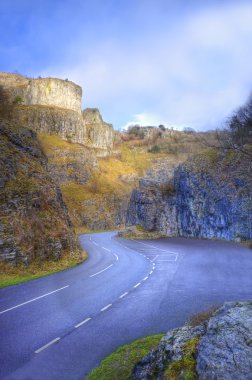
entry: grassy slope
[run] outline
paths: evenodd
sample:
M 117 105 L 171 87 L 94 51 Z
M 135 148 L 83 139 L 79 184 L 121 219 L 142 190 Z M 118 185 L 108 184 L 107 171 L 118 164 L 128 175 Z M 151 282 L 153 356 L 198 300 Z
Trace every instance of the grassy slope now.
M 126 136 L 126 141 L 119 141 L 115 147 L 115 152 L 111 157 L 98 158 L 98 166 L 94 168 L 90 168 L 91 174 L 89 181 L 84 184 L 77 181 L 68 181 L 60 185 L 64 200 L 67 205 L 71 219 L 77 231 L 84 231 L 103 229 L 112 229 L 119 226 L 115 224 L 116 214 L 120 206 L 125 202 L 124 209 L 129 199 L 131 192 L 138 184 L 138 179 L 143 176 L 145 171 L 150 168 L 156 159 L 169 158 L 170 162 L 177 164 L 184 161 L 190 155 L 198 152 L 202 150 L 202 146 L 198 141 L 199 136 L 190 135 L 180 132 L 174 132 L 170 135 L 166 135 L 165 138 L 156 138 L 142 140 L 137 138 Z M 71 156 L 61 156 L 54 153 L 61 149 L 73 153 L 81 153 L 84 149 L 81 145 L 69 143 L 56 136 L 51 136 L 43 134 L 40 139 L 44 151 L 53 165 L 60 165 L 62 161 L 72 159 Z M 156 144 L 160 147 L 160 152 L 154 154 L 147 151 Z M 102 220 L 106 220 L 106 224 L 102 225 Z
M 0 270 L 1 274 L 0 279 L 0 288 L 8 286 L 14 285 L 34 279 L 42 277 L 64 270 L 68 269 L 77 265 L 83 262 L 87 258 L 87 254 L 83 251 L 84 252 L 71 256 L 65 256 L 58 261 L 33 262 L 29 267 L 20 264 L 20 265 L 16 267 L 11 267 L 4 263 L 0 262 Z
M 154 335 L 139 339 L 128 345 L 123 346 L 119 348 L 114 352 L 103 360 L 98 368 L 94 369 L 87 378 L 87 380 L 126 380 L 131 379 L 131 373 L 135 365 L 140 359 L 149 353 L 149 351 L 157 346 L 164 335 L 160 334 L 161 335 Z

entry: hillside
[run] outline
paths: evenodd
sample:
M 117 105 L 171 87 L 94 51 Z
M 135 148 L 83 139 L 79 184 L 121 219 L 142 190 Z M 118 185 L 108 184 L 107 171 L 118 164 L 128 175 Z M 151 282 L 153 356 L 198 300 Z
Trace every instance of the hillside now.
M 65 254 L 70 255 L 78 254 L 79 248 L 73 232 L 67 209 L 64 202 L 59 188 L 50 175 L 47 169 L 47 160 L 40 148 L 36 133 L 26 128 L 14 126 L 4 120 L 0 120 L 0 142 L 1 146 L 0 165 L 1 169 L 0 216 L 0 225 L 1 259 L 15 265 L 22 263 L 28 266 L 32 261 L 55 260 L 62 258 Z

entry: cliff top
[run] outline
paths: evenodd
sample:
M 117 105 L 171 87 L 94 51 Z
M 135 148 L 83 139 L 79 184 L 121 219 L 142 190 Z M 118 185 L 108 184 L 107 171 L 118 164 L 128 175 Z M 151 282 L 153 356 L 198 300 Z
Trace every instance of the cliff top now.
M 67 79 L 63 79 L 51 77 L 47 77 L 43 78 L 42 77 L 34 78 L 27 77 L 20 74 L 9 73 L 5 72 L 0 72 L 0 84 L 2 83 L 8 87 L 12 87 L 26 85 L 31 81 L 38 82 L 42 82 L 40 83 L 52 81 L 54 82 L 63 83 L 67 85 L 68 86 L 73 86 L 79 88 L 82 92 L 82 87 L 73 82 Z

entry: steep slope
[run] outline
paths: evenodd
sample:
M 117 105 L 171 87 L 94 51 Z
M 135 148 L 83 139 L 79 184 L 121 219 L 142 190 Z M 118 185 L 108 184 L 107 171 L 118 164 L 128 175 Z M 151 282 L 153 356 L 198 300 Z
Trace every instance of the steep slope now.
M 65 254 L 70 255 L 78 252 L 78 246 L 72 231 L 71 224 L 60 190 L 50 175 L 47 169 L 47 160 L 42 151 L 35 132 L 23 127 L 13 125 L 5 120 L 0 120 L 0 171 L 1 175 L 0 182 L 0 259 L 15 265 L 21 262 L 27 264 L 35 260 L 57 260 Z

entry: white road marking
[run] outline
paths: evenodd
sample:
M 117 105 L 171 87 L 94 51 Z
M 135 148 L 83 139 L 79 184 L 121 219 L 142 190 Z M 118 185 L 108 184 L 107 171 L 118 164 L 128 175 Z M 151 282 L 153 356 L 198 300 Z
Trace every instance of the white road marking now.
M 153 272 L 153 270 L 149 272 L 151 273 L 150 274 L 154 273 Z
M 112 251 L 104 247 L 102 247 L 103 249 L 109 252 L 110 252 Z
M 122 294 L 119 298 L 121 298 L 125 297 L 128 293 L 129 292 L 126 292 Z
M 76 325 L 75 324 L 75 328 L 77 328 L 88 322 L 88 321 L 92 319 L 90 318 L 88 318 L 84 320 Z
M 97 246 L 99 245 L 94 241 L 93 240 L 93 244 Z
M 45 345 L 35 351 L 36 355 L 37 354 L 39 353 L 53 344 L 59 341 L 60 339 L 60 337 L 58 337 L 54 339 Z
M 148 279 L 148 276 L 147 276 L 142 280 L 145 281 Z
M 108 304 L 108 305 L 102 308 L 101 310 L 102 312 L 106 310 L 110 307 L 112 306 L 112 304 Z
M 105 271 L 114 265 L 112 264 L 102 270 L 94 274 L 89 276 L 90 278 L 95 276 Z
M 139 241 L 134 239 L 131 239 L 137 243 L 150 247 L 154 248 L 160 251 L 163 251 L 169 253 L 177 254 L 177 252 L 174 252 L 162 249 L 158 247 L 145 243 Z
M 152 262 L 154 262 L 159 255 L 157 255 L 153 258 Z
M 116 258 L 116 261 L 118 261 L 118 257 L 117 254 L 113 253 L 113 254 Z
M 40 296 L 25 302 L 17 305 L 13 307 L 7 309 L 0 312 L 0 314 L 2 314 L 14 309 L 22 306 L 35 301 L 42 298 L 50 295 L 64 289 L 69 287 L 69 285 L 68 285 L 66 286 L 65 286 L 61 288 L 57 289 L 53 291 Z
M 136 288 L 140 285 L 142 284 L 140 283 L 136 283 L 138 284 L 134 285 L 134 288 Z
M 158 261 L 156 261 L 156 263 L 171 262 L 176 262 L 177 260 L 178 254 L 169 254 L 171 255 L 167 255 L 161 256 L 160 254 Z

